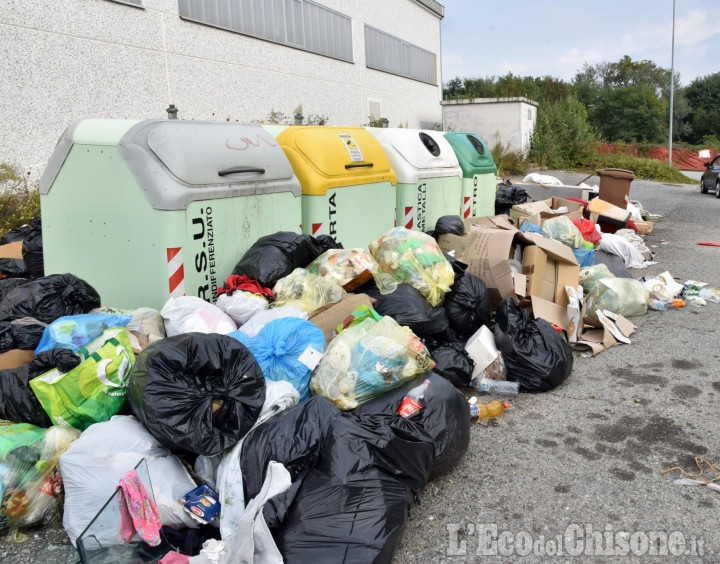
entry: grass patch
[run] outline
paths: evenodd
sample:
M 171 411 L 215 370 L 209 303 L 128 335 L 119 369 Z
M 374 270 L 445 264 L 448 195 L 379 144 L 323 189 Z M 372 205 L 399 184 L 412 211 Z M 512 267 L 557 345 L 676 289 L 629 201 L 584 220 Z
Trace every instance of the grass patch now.
M 0 163 L 0 235 L 4 234 L 14 228 L 24 224 L 29 224 L 34 217 L 40 215 L 40 196 L 35 182 L 31 182 L 18 168 L 6 163 Z

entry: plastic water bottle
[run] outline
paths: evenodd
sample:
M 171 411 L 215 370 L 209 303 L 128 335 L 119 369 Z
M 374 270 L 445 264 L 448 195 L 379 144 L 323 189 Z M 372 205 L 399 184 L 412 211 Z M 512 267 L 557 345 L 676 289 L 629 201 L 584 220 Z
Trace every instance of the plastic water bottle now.
M 478 390 L 483 392 L 494 393 L 501 395 L 507 395 L 514 396 L 519 394 L 519 382 L 496 380 L 486 378 L 482 378 L 477 387 Z
M 666 301 L 662 300 L 651 299 L 649 302 L 648 307 L 651 309 L 658 311 L 666 311 L 668 305 Z
M 425 379 L 423 383 L 411 389 L 403 399 L 397 411 L 398 414 L 405 418 L 410 416 L 423 408 L 423 403 L 426 392 L 430 384 L 429 380 Z

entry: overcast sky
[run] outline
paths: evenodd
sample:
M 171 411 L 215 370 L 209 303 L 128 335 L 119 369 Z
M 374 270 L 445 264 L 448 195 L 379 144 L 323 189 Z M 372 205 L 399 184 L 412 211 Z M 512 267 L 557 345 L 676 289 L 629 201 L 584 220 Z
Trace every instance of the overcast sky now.
M 667 69 L 671 67 L 672 0 L 439 0 L 445 7 L 445 16 L 442 22 L 443 83 L 455 77 L 468 78 L 505 75 L 509 72 L 523 76 L 552 76 L 569 82 L 584 63 L 614 62 L 627 54 L 634 60 L 650 60 Z M 676 0 L 675 33 L 675 70 L 680 73 L 681 84 L 686 85 L 697 77 L 720 72 L 720 0 Z

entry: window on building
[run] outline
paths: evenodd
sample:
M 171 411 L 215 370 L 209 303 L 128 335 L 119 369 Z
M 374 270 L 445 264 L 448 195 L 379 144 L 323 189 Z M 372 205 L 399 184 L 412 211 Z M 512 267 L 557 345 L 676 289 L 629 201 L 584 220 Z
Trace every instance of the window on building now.
M 117 3 L 119 3 L 124 4 L 141 8 L 144 8 L 143 4 L 143 0 L 110 0 Z
M 435 85 L 437 81 L 436 64 L 436 55 L 401 39 L 366 25 L 365 30 L 365 40 L 366 62 L 367 67 Z
M 179 13 L 182 18 L 305 50 L 352 63 L 352 46 L 351 21 L 349 17 L 308 0 L 179 0 Z

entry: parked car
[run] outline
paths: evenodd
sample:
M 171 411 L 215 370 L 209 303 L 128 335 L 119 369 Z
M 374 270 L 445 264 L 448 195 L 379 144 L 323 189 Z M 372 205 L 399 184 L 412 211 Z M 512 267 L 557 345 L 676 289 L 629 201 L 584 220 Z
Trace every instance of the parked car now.
M 705 165 L 707 170 L 702 174 L 700 187 L 703 194 L 707 193 L 709 191 L 714 192 L 716 198 L 720 198 L 720 154 L 715 156 L 713 160 Z

